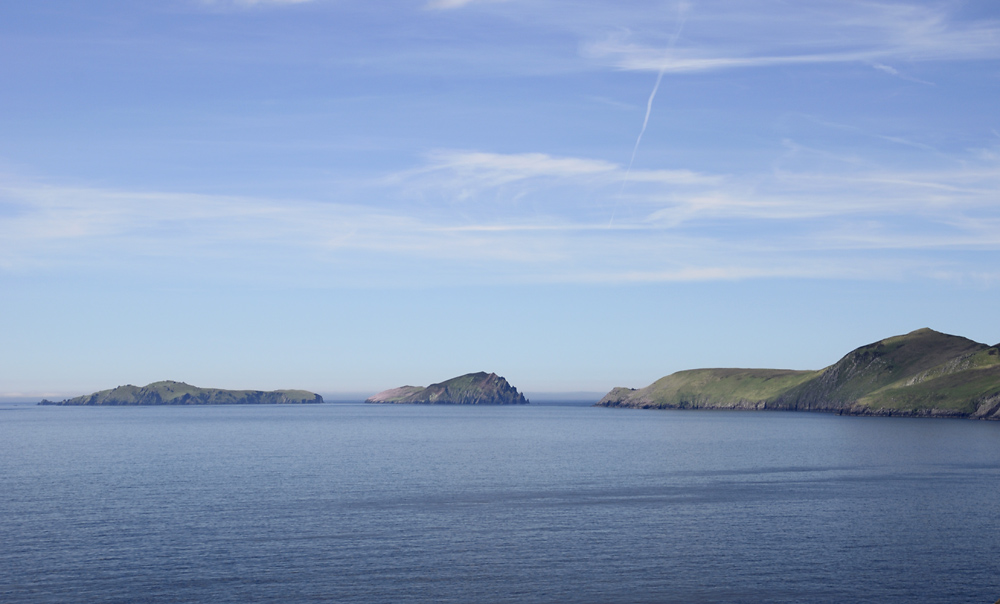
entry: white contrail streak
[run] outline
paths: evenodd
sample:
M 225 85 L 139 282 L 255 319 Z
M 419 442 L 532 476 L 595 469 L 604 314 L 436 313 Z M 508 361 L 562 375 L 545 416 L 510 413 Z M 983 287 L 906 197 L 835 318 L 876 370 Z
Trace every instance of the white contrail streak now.
M 638 149 L 648 124 L 654 100 L 660 86 L 666 67 L 664 66 L 659 72 L 652 91 L 647 102 L 647 106 L 643 123 L 633 149 L 630 160 L 619 191 L 615 199 L 615 205 L 608 226 L 611 226 L 615 217 L 619 201 L 629 177 Z M 672 50 L 683 29 L 686 19 L 686 13 L 689 6 L 687 2 L 681 2 L 678 6 L 679 19 L 677 31 L 670 39 L 667 50 Z
M 643 123 L 632 152 L 630 160 L 623 183 L 623 187 L 627 180 L 642 138 L 646 130 L 650 116 L 653 103 L 665 71 L 665 69 L 661 69 L 658 74 L 654 87 L 647 101 L 647 107 Z

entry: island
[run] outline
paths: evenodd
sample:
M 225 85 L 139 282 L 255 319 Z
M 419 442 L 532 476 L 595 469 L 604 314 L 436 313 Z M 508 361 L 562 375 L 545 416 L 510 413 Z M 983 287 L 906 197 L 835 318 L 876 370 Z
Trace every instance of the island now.
M 503 378 L 495 373 L 476 372 L 464 375 L 425 387 L 405 386 L 383 391 L 367 399 L 365 403 L 398 404 L 444 404 L 467 405 L 505 405 L 528 404 L 529 401 Z
M 822 411 L 848 415 L 931 417 L 957 417 L 1000 420 L 1000 344 L 992 346 L 925 328 L 857 348 L 826 369 L 812 371 L 761 369 L 701 369 L 682 371 L 664 377 L 641 389 L 615 388 L 595 405 L 604 407 L 683 409 L 757 409 Z
M 256 391 L 252 390 L 227 390 L 211 388 L 199 388 L 182 382 L 170 381 L 158 381 L 142 387 L 127 385 L 57 402 L 46 400 L 41 401 L 39 405 L 103 405 L 110 406 L 143 405 L 227 405 L 250 404 L 291 404 L 324 403 L 323 398 L 317 394 L 301 390 Z

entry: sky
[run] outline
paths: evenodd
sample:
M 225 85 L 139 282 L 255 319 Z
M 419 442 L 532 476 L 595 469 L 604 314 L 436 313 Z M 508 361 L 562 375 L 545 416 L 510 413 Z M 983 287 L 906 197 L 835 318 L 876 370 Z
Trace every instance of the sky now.
M 38 0 L 0 3 L 0 398 L 66 396 L 165 379 L 224 388 L 302 388 L 325 393 L 370 393 L 404 384 L 424 385 L 472 371 L 495 371 L 528 395 L 641 387 L 674 371 L 702 367 L 822 368 L 857 346 L 926 326 L 993 345 L 1000 339 L 1000 7 L 994 0 L 925 2 L 794 0 L 157 0 Z

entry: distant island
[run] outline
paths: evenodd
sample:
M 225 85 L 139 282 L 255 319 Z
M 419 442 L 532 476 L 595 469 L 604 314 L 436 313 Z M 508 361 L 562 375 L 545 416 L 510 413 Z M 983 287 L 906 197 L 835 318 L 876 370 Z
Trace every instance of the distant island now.
M 402 404 L 445 404 L 468 405 L 505 405 L 528 404 L 528 400 L 503 378 L 494 373 L 477 372 L 464 375 L 425 387 L 405 386 L 383 391 L 367 399 L 365 403 Z
M 159 381 L 143 387 L 127 385 L 57 402 L 46 400 L 41 401 L 39 405 L 103 405 L 114 406 L 137 405 L 226 405 L 249 404 L 290 404 L 323 403 L 322 397 L 317 394 L 301 390 L 281 390 L 268 392 L 251 390 L 229 390 L 195 387 L 182 382 L 170 381 Z
M 853 415 L 936 417 L 959 417 L 1000 420 L 1000 345 L 990 346 L 925 328 L 860 347 L 825 369 L 814 371 L 762 369 L 701 369 L 676 372 L 640 389 L 615 388 L 595 405 L 604 407 L 698 409 L 757 409 L 822 411 Z

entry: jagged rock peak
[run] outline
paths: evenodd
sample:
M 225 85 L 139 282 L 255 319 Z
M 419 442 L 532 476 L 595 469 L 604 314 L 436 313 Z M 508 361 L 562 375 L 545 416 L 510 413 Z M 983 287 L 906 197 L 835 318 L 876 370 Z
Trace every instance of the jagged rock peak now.
M 369 403 L 420 404 L 467 404 L 492 405 L 528 404 L 528 400 L 503 378 L 495 373 L 477 372 L 467 374 L 425 387 L 404 386 L 380 392 L 365 401 Z

